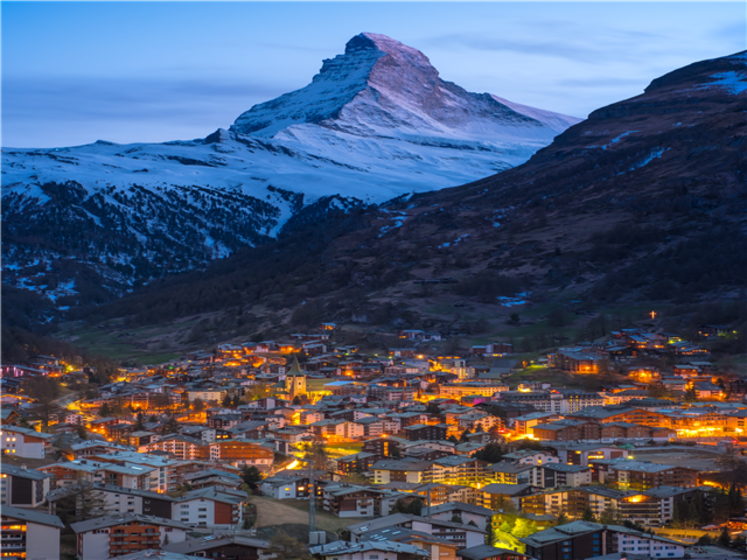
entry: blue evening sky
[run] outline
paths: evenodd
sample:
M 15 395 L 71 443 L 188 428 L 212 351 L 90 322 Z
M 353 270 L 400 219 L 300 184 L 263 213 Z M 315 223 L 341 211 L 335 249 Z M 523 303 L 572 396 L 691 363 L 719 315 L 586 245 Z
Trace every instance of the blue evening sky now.
M 652 79 L 686 64 L 746 49 L 745 2 L 359 2 L 2 2 L 2 145 L 6 147 L 58 147 L 84 144 L 100 139 L 123 143 L 140 141 L 155 142 L 202 137 L 220 127 L 227 128 L 239 114 L 256 104 L 308 84 L 324 60 L 341 53 L 350 37 L 364 31 L 385 34 L 424 52 L 443 77 L 473 92 L 491 92 L 515 102 L 582 117 L 597 108 L 639 94 Z

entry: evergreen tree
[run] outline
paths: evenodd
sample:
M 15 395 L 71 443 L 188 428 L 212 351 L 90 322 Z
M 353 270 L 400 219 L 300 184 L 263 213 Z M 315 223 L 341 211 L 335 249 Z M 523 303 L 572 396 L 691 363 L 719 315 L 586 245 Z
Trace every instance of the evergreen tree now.
M 732 483 L 727 494 L 729 517 L 741 517 L 744 515 L 745 509 L 741 491 L 736 485 L 735 483 Z
M 112 411 L 107 402 L 104 402 L 104 403 L 100 408 L 98 412 L 99 416 L 103 418 L 104 418 L 108 417 L 112 415 Z
M 143 413 L 138 411 L 135 422 L 133 425 L 133 431 L 140 431 L 144 430 L 144 422 Z
M 302 402 L 300 396 L 296 395 L 293 400 L 292 403 L 293 405 L 298 406 L 302 404 Z
M 729 494 L 725 491 L 721 489 L 715 489 L 712 493 L 713 515 L 712 522 L 719 523 L 723 523 L 728 519 L 730 510 L 730 501 Z
M 685 402 L 693 402 L 697 401 L 697 395 L 694 386 L 690 386 L 685 392 L 684 398 Z
M 489 463 L 495 463 L 500 461 L 503 457 L 503 451 L 499 443 L 491 442 L 482 449 L 474 453 L 473 457 L 479 460 L 485 461 Z
M 596 522 L 595 517 L 590 507 L 587 506 L 583 511 L 582 515 L 581 520 L 591 522 Z
M 205 408 L 205 404 L 203 400 L 199 398 L 195 398 L 192 402 L 192 407 L 194 411 L 198 413 L 202 412 Z
M 563 525 L 567 523 L 568 523 L 568 519 L 566 515 L 564 515 L 566 514 L 561 512 L 558 516 L 556 520 L 556 525 Z
M 599 523 L 606 525 L 612 525 L 617 523 L 618 521 L 617 511 L 611 506 L 607 506 L 600 516 Z
M 232 408 L 236 408 L 242 404 L 242 402 L 241 398 L 238 394 L 238 393 L 233 396 L 231 403 Z
M 231 396 L 227 393 L 224 397 L 221 404 L 225 408 L 230 408 L 232 405 L 232 401 Z
M 496 542 L 495 515 L 487 523 L 485 539 L 485 545 L 492 545 Z
M 731 546 L 731 538 L 727 527 L 725 525 L 719 537 L 717 543 L 722 546 L 727 547 Z
M 76 433 L 81 440 L 87 440 L 88 438 L 88 433 L 84 426 L 80 425 L 79 424 L 76 428 Z
M 688 516 L 687 519 L 692 523 L 700 526 L 707 525 L 713 522 L 713 508 L 703 492 L 698 491 L 693 499 L 689 504 Z
M 257 467 L 253 466 L 247 466 L 245 465 L 242 470 L 241 477 L 245 484 L 253 491 L 258 491 L 258 484 L 263 478 L 262 474 Z
M 61 496 L 55 502 L 55 512 L 66 525 L 105 515 L 105 510 L 106 504 L 100 493 L 94 490 L 93 482 L 80 481 L 69 485 L 62 489 Z
M 168 434 L 179 433 L 179 424 L 174 416 L 171 416 L 168 420 L 164 425 L 162 429 L 162 434 Z
M 426 405 L 426 413 L 430 415 L 440 415 L 441 413 L 440 407 L 436 403 L 430 402 Z

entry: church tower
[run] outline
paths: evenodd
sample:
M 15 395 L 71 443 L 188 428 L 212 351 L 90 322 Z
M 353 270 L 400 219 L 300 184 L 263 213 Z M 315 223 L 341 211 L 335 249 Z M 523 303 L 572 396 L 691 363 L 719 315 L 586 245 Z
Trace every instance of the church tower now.
M 294 356 L 293 364 L 290 369 L 286 374 L 285 384 L 285 388 L 292 398 L 296 396 L 305 396 L 307 391 L 306 386 L 306 377 L 300 366 L 297 356 Z

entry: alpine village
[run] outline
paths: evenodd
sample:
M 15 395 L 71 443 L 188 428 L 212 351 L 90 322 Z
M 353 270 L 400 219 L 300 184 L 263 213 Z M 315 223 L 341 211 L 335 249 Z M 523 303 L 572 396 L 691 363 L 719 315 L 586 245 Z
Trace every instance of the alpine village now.
M 442 81 L 421 52 L 382 35 L 364 33 L 351 39 L 343 54 L 327 61 L 310 86 L 248 110 L 232 126 L 195 141 L 125 146 L 103 142 L 58 150 L 3 150 L 3 308 L 1 401 L 2 558 L 57 560 L 189 560 L 450 560 L 747 559 L 747 221 L 746 141 L 747 57 L 744 52 L 691 64 L 656 79 L 641 95 L 600 109 L 583 120 L 520 106 Z M 350 138 L 347 149 L 355 159 L 363 131 L 391 128 L 376 181 L 397 186 L 394 177 L 409 173 L 431 187 L 389 192 L 369 202 L 355 190 L 308 194 L 261 175 L 263 158 L 325 172 L 329 164 L 352 182 L 357 171 L 342 152 L 321 157 L 284 144 L 273 119 L 322 138 Z M 256 158 L 257 194 L 220 187 L 220 173 L 237 174 L 238 158 Z M 396 131 L 428 120 L 447 124 L 454 135 L 414 144 Z M 520 160 L 501 159 L 501 145 L 466 136 L 476 122 L 499 138 L 509 126 Z M 179 177 L 198 168 L 211 175 L 210 186 Z M 444 162 L 459 160 L 476 175 L 462 176 Z M 170 187 L 151 181 L 161 168 L 169 170 Z M 304 101 L 306 118 L 290 115 Z M 88 180 L 96 169 L 109 182 Z M 422 172 L 405 167 L 420 157 Z

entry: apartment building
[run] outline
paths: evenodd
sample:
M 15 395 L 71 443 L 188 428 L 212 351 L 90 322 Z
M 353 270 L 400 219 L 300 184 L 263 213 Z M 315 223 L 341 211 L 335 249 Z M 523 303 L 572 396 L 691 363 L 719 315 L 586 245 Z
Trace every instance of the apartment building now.
M 72 529 L 77 535 L 77 553 L 79 560 L 95 560 L 153 549 L 160 549 L 167 539 L 171 543 L 183 542 L 186 538 L 186 534 L 193 528 L 185 524 L 172 520 L 158 517 L 135 514 L 99 517 L 71 524 Z
M 38 432 L 32 429 L 7 425 L 3 425 L 0 431 L 0 449 L 3 454 L 26 458 L 43 459 L 51 446 L 54 435 Z
M 1 514 L 0 545 L 3 557 L 54 560 L 60 560 L 60 533 L 64 526 L 59 517 L 33 510 L 18 508 L 7 505 L 3 505 Z
M 0 462 L 0 482 L 1 504 L 10 506 L 24 508 L 35 508 L 44 503 L 45 499 L 51 488 L 52 475 L 32 469 L 28 469 L 25 465 L 20 467 Z
M 213 487 L 191 491 L 180 497 L 175 499 L 173 503 L 173 519 L 195 527 L 237 526 L 243 522 L 243 506 L 246 501 L 246 494 L 242 491 L 235 491 L 219 490 Z

